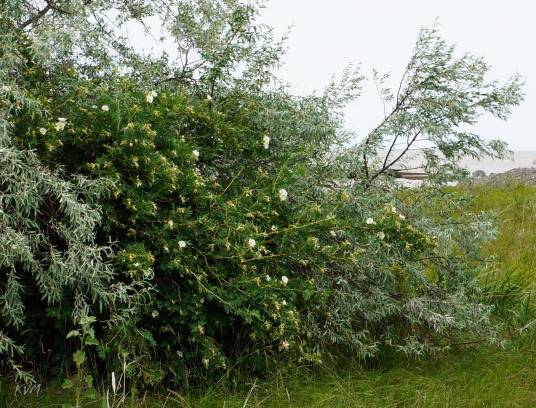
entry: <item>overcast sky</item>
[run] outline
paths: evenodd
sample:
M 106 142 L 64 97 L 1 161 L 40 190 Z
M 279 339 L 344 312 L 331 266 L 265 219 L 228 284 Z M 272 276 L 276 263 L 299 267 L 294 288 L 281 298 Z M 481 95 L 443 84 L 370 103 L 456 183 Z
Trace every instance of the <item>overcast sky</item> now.
M 270 0 L 262 14 L 262 20 L 275 28 L 277 33 L 284 33 L 292 25 L 285 62 L 280 71 L 280 76 L 291 85 L 293 91 L 301 94 L 323 89 L 333 75 L 341 72 L 348 63 L 361 63 L 364 74 L 370 75 L 372 68 L 391 73 L 393 80 L 399 78 L 411 51 L 420 27 L 433 25 L 437 17 L 442 35 L 450 42 L 456 43 L 460 51 L 469 51 L 476 55 L 485 57 L 486 61 L 493 66 L 491 79 L 504 80 L 517 71 L 526 78 L 525 100 L 521 106 L 516 108 L 507 123 L 485 116 L 473 130 L 487 138 L 498 138 L 506 140 L 512 150 L 536 150 L 536 132 L 534 126 L 536 111 L 536 0 L 389 0 L 364 1 L 352 0 Z M 383 109 L 373 89 L 367 88 L 359 102 L 349 108 L 347 114 L 347 126 L 362 136 L 382 118 Z

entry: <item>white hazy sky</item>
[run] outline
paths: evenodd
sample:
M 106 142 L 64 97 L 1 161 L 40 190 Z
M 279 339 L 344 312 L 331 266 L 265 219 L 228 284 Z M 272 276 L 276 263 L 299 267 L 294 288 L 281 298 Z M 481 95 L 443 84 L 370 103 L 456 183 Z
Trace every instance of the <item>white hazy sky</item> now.
M 424 26 L 432 26 L 437 17 L 442 35 L 450 42 L 457 44 L 459 51 L 469 51 L 478 56 L 483 56 L 492 67 L 491 79 L 504 80 L 517 71 L 526 78 L 525 100 L 521 106 L 514 109 L 513 114 L 507 122 L 484 116 L 481 121 L 473 130 L 488 139 L 497 138 L 507 141 L 512 150 L 536 150 L 536 132 L 533 119 L 536 115 L 536 0 L 378 0 L 374 1 L 342 0 L 270 0 L 263 11 L 261 20 L 275 28 L 277 33 L 283 34 L 292 25 L 285 62 L 280 71 L 280 76 L 291 85 L 293 92 L 301 94 L 323 89 L 334 74 L 339 74 L 348 63 L 361 63 L 364 74 L 369 75 L 373 67 L 382 72 L 390 72 L 393 80 L 399 78 L 406 63 L 420 28 Z M 383 109 L 373 88 L 366 88 L 361 99 L 347 110 L 347 126 L 363 137 L 382 117 Z

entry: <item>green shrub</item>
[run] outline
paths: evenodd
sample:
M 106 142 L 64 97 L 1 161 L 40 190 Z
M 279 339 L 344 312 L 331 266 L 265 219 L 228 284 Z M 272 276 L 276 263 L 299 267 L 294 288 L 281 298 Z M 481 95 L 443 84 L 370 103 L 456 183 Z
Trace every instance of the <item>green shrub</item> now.
M 443 191 L 441 183 L 460 174 L 455 159 L 463 154 L 502 154 L 504 145 L 483 142 L 479 137 L 458 131 L 457 126 L 473 122 L 483 110 L 504 118 L 521 97 L 518 77 L 503 86 L 483 81 L 488 66 L 469 55 L 455 60 L 452 49 L 431 30 L 423 30 L 400 88 L 401 99 L 384 89 L 386 101 L 397 100 L 392 114 L 361 143 L 348 147 L 352 137 L 343 129 L 342 108 L 359 94 L 362 75 L 349 69 L 322 94 L 296 98 L 270 81 L 282 48 L 267 28 L 255 22 L 256 7 L 233 0 L 208 0 L 200 2 L 177 1 L 175 14 L 169 7 L 128 10 L 113 2 L 103 7 L 90 3 L 57 20 L 44 17 L 43 26 L 34 27 L 32 42 L 58 46 L 47 61 L 37 60 L 20 72 L 19 82 L 44 113 L 36 116 L 32 105 L 12 108 L 13 144 L 20 149 L 35 149 L 41 161 L 52 169 L 64 168 L 67 174 L 114 182 L 107 196 L 97 201 L 104 216 L 95 236 L 100 245 L 114 245 L 113 278 L 116 285 L 151 279 L 154 289 L 149 300 L 123 324 L 100 330 L 99 356 L 109 361 L 107 372 L 125 370 L 130 380 L 151 384 L 165 380 L 179 387 L 243 370 L 263 371 L 278 360 L 293 362 L 320 361 L 329 356 L 372 357 L 386 347 L 415 356 L 447 348 L 463 337 L 493 339 L 489 306 L 481 303 L 474 271 L 480 266 L 480 244 L 494 235 L 486 216 L 459 213 L 465 198 Z M 180 49 L 183 64 L 136 54 L 104 27 L 96 31 L 87 15 L 97 20 L 111 15 L 119 10 L 119 19 L 157 14 Z M 426 169 L 435 177 L 423 188 L 406 191 L 385 175 L 395 162 L 380 161 L 379 149 L 407 137 L 407 151 L 419 135 L 428 136 L 445 158 L 429 148 Z M 194 63 L 186 57 L 197 54 L 202 62 Z M 80 57 L 69 58 L 69 49 Z M 449 110 L 441 108 L 446 97 Z M 76 47 L 68 39 L 80 39 Z
M 15 123 L 23 110 L 31 112 L 33 120 L 41 120 L 44 112 L 41 104 L 25 87 L 28 74 L 38 57 L 31 48 L 29 38 L 22 33 L 14 31 L 2 16 L 0 20 L 0 81 L 3 85 L 0 91 L 0 287 L 0 353 L 6 365 L 14 370 L 17 380 L 33 381 L 26 370 L 36 364 L 47 375 L 49 359 L 59 366 L 58 360 L 76 349 L 76 345 L 64 337 L 92 315 L 114 316 L 117 322 L 132 312 L 146 290 L 132 280 L 119 283 L 109 261 L 112 251 L 110 245 L 96 243 L 95 230 L 101 219 L 101 210 L 96 204 L 111 183 L 103 178 L 92 180 L 79 176 L 66 175 L 59 169 L 49 169 L 39 160 L 35 152 L 17 148 L 14 139 L 17 131 Z
M 140 91 L 130 79 L 120 77 L 104 82 L 88 82 L 73 75 L 69 86 L 49 106 L 52 120 L 44 120 L 26 128 L 31 118 L 22 115 L 19 122 L 20 141 L 41 152 L 42 160 L 53 165 L 60 162 L 70 172 L 114 180 L 114 189 L 102 205 L 105 219 L 98 235 L 103 242 L 117 242 L 116 270 L 124 277 L 142 279 L 154 274 L 155 293 L 136 322 L 158 354 L 152 371 L 142 364 L 147 382 L 169 378 L 181 385 L 237 365 L 260 369 L 271 359 L 319 361 L 325 353 L 353 353 L 360 358 L 374 356 L 383 346 L 418 354 L 450 345 L 440 338 L 454 338 L 460 334 L 483 334 L 487 328 L 488 308 L 475 302 L 473 276 L 466 268 L 467 261 L 452 254 L 464 250 L 461 241 L 470 237 L 457 229 L 458 236 L 433 237 L 432 230 L 444 234 L 435 217 L 424 218 L 426 206 L 408 205 L 399 199 L 394 184 L 390 193 L 353 183 L 337 184 L 338 172 L 331 181 L 322 173 L 324 164 L 304 159 L 336 142 L 337 133 L 328 120 L 318 125 L 304 123 L 311 114 L 314 101 L 277 95 L 255 96 L 232 93 L 216 102 L 163 89 Z M 124 334 L 124 343 L 110 343 L 109 353 L 129 352 L 127 359 L 155 359 L 151 354 L 138 355 Z M 283 132 L 277 120 L 267 120 L 259 127 L 259 117 L 279 108 L 286 124 Z M 438 198 L 436 190 L 422 190 L 424 204 Z M 56 129 L 57 117 L 66 117 L 66 126 Z

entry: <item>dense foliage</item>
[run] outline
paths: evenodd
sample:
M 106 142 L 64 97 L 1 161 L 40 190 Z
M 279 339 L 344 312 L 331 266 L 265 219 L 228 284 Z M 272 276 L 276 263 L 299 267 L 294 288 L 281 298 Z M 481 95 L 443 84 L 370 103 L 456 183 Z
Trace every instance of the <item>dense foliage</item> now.
M 34 151 L 18 149 L 12 138 L 16 132 L 14 125 L 18 114 L 26 110 L 31 111 L 34 119 L 43 117 L 43 107 L 25 87 L 24 79 L 34 56 L 25 37 L 7 29 L 1 34 L 0 65 L 1 98 L 0 103 L 0 263 L 2 293 L 0 297 L 1 314 L 0 350 L 9 366 L 14 369 L 19 380 L 32 381 L 21 363 L 37 365 L 47 373 L 50 360 L 57 364 L 64 355 L 66 334 L 84 322 L 93 321 L 92 315 L 114 316 L 119 321 L 133 312 L 137 303 L 146 291 L 142 282 L 117 282 L 113 270 L 107 260 L 111 253 L 110 245 L 95 243 L 95 228 L 99 224 L 101 213 L 96 204 L 111 182 L 103 179 L 90 180 L 81 176 L 64 177 L 60 169 L 43 167 Z M 95 343 L 93 328 L 88 325 L 86 341 Z
M 99 317 L 97 339 L 89 342 L 110 371 L 123 369 L 130 380 L 153 385 L 165 380 L 179 386 L 244 367 L 264 370 L 275 360 L 320 361 L 327 356 L 352 355 L 360 359 L 376 355 L 385 347 L 413 355 L 450 347 L 461 337 L 493 339 L 488 306 L 480 302 L 475 277 L 481 241 L 494 236 L 488 218 L 455 210 L 461 199 L 442 190 L 440 183 L 460 173 L 454 163 L 461 154 L 502 154 L 505 146 L 456 130 L 487 111 L 504 118 L 521 97 L 518 77 L 503 86 L 485 81 L 486 65 L 469 55 L 457 59 L 433 29 L 422 31 L 391 115 L 361 143 L 347 147 L 353 137 L 342 129 L 341 109 L 358 94 L 362 76 L 350 68 L 322 94 L 303 97 L 290 96 L 284 87 L 271 84 L 273 67 L 279 61 L 281 45 L 271 39 L 270 30 L 255 22 L 256 6 L 231 0 L 208 0 L 200 2 L 184 1 L 138 4 L 125 11 L 121 3 L 54 3 L 42 14 L 34 14 L 15 1 L 3 12 L 4 34 L 0 73 L 6 84 L 2 97 L 6 127 L 2 145 L 26 159 L 24 168 L 8 155 L 3 156 L 1 202 L 8 221 L 28 230 L 24 262 L 39 264 L 37 272 L 19 262 L 6 263 L 10 237 L 2 231 L 0 277 L 3 287 L 3 325 L 13 326 L 13 316 L 24 314 L 23 303 L 10 300 L 17 274 L 34 275 L 52 321 L 63 322 L 53 303 Z M 118 22 L 143 19 L 158 11 L 176 45 L 179 57 L 147 57 L 125 47 L 100 17 L 111 16 L 110 10 L 118 11 Z M 434 177 L 423 188 L 406 191 L 384 175 L 395 164 L 379 158 L 379 150 L 389 142 L 408 139 L 406 152 L 421 134 L 437 147 L 426 149 L 427 168 Z M 115 314 L 114 295 L 131 315 L 119 324 L 101 324 Z M 53 194 L 53 214 L 43 218 L 37 208 Z M 63 330 L 45 340 L 48 345 L 65 342 Z M 101 196 L 93 196 L 88 179 L 101 186 Z M 12 190 L 25 186 L 17 201 L 8 201 Z M 73 337 L 86 338 L 87 318 Z M 38 345 L 19 334 L 30 354 Z M 60 236 L 34 232 L 34 228 L 59 230 Z M 130 290 L 136 305 L 145 300 L 138 310 L 125 301 Z M 35 324 L 27 326 L 33 336 L 43 329 Z M 52 349 L 56 358 L 66 357 L 65 350 Z M 51 288 L 39 284 L 58 278 Z M 146 293 L 147 280 L 154 288 L 146 298 Z M 104 216 L 99 225 L 96 204 Z M 385 88 L 386 103 L 394 99 Z M 97 308 L 103 298 L 108 308 Z M 32 103 L 18 103 L 16 96 Z

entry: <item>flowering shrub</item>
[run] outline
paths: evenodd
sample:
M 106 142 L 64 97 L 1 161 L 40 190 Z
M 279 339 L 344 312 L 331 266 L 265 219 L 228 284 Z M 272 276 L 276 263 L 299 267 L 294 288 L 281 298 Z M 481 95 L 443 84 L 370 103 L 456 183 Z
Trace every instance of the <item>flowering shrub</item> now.
M 82 172 L 92 177 L 113 179 L 114 187 L 109 199 L 103 203 L 104 221 L 100 235 L 119 244 L 115 265 L 125 276 L 141 279 L 154 273 L 154 284 L 158 289 L 139 323 L 150 332 L 170 370 L 185 376 L 176 367 L 213 369 L 227 367 L 229 357 L 238 358 L 249 343 L 248 351 L 261 355 L 275 351 L 294 351 L 307 358 L 313 357 L 304 343 L 299 315 L 300 306 L 313 300 L 315 290 L 307 265 L 316 262 L 318 243 L 311 235 L 334 224 L 334 219 L 314 202 L 297 212 L 299 197 L 284 189 L 292 182 L 294 169 L 278 165 L 266 144 L 266 129 L 246 128 L 248 111 L 230 111 L 210 110 L 206 99 L 198 100 L 166 92 L 136 92 L 127 81 L 119 80 L 113 84 L 94 85 L 81 81 L 64 95 L 66 101 L 77 100 L 76 106 L 56 100 L 53 105 L 70 107 L 54 113 L 53 118 L 65 116 L 65 127 L 56 130 L 57 119 L 40 123 L 26 133 L 24 141 L 42 152 L 43 160 L 52 163 L 62 162 L 70 172 Z M 48 130 L 44 136 L 41 127 Z
M 266 107 L 260 98 L 231 94 L 216 107 L 208 98 L 182 95 L 165 89 L 141 91 L 126 77 L 104 82 L 90 82 L 74 77 L 69 88 L 50 104 L 51 119 L 44 118 L 22 132 L 21 142 L 41 152 L 42 161 L 63 164 L 70 173 L 84 173 L 86 177 L 112 179 L 114 186 L 107 200 L 101 202 L 105 220 L 99 234 L 104 242 L 117 242 L 116 270 L 125 277 L 141 279 L 154 275 L 155 293 L 136 323 L 147 335 L 157 354 L 159 368 L 152 371 L 152 381 L 166 376 L 180 384 L 237 363 L 263 365 L 267 356 L 318 361 L 325 352 L 353 352 L 362 357 L 373 356 L 384 346 L 397 347 L 411 354 L 442 347 L 434 338 L 484 330 L 488 309 L 470 299 L 471 279 L 451 281 L 464 261 L 452 262 L 447 266 L 429 261 L 453 245 L 432 235 L 417 209 L 406 208 L 393 185 L 389 194 L 376 189 L 363 190 L 362 185 L 318 178 L 323 170 L 317 163 L 305 162 L 303 156 L 318 148 L 318 140 L 327 130 L 320 128 L 309 141 L 306 134 L 289 135 L 278 131 L 277 120 L 259 123 L 259 112 L 265 113 L 277 101 L 273 96 Z M 288 130 L 304 124 L 301 100 L 283 99 Z M 468 312 L 479 317 L 480 324 L 472 328 Z M 18 126 L 27 126 L 30 118 L 22 116 Z M 293 137 L 300 138 L 300 149 L 296 149 Z
M 148 60 L 119 45 L 114 53 L 99 55 L 101 36 L 81 36 L 81 58 L 73 60 L 58 52 L 52 66 L 37 62 L 22 73 L 19 80 L 44 113 L 36 116 L 31 105 L 13 109 L 13 143 L 19 149 L 34 149 L 44 165 L 91 179 L 112 181 L 108 194 L 97 201 L 103 216 L 95 238 L 100 245 L 114 245 L 115 255 L 110 257 L 116 283 L 150 280 L 155 287 L 148 302 L 124 324 L 100 329 L 99 355 L 114 364 L 128 360 L 128 378 L 152 384 L 166 379 L 178 387 L 240 367 L 262 370 L 274 360 L 319 361 L 331 353 L 367 358 L 387 347 L 413 355 L 450 347 L 461 335 L 493 338 L 488 306 L 480 303 L 474 273 L 480 240 L 493 236 L 479 231 L 489 227 L 485 219 L 455 211 L 460 199 L 434 182 L 423 188 L 406 192 L 385 175 L 393 163 L 382 166 L 376 154 L 388 137 L 395 141 L 405 132 L 429 135 L 451 163 L 468 145 L 474 154 L 501 150 L 465 134 L 450 135 L 455 125 L 471 122 L 484 109 L 505 116 L 521 97 L 517 81 L 504 88 L 483 83 L 484 64 L 452 63 L 452 51 L 430 31 L 420 37 L 402 99 L 391 116 L 361 144 L 346 148 L 351 138 L 342 128 L 341 108 L 358 95 L 362 76 L 349 69 L 321 95 L 294 98 L 283 87 L 270 86 L 271 70 L 278 61 L 280 45 L 271 41 L 270 31 L 254 23 L 255 7 L 230 0 L 208 0 L 200 2 L 177 1 L 178 15 L 165 15 L 170 34 L 185 55 L 180 71 L 165 58 Z M 456 92 L 464 70 L 471 68 L 470 92 Z M 446 93 L 452 97 L 452 117 L 442 118 L 440 104 Z M 452 79 L 447 91 L 420 73 L 424 72 Z M 491 86 L 492 93 L 468 108 L 468 100 Z M 441 168 L 441 157 L 430 152 L 427 167 Z M 202 62 L 188 65 L 188 52 L 198 53 Z M 70 21 L 86 22 L 84 13 L 73 13 Z M 428 123 L 427 112 L 435 113 Z

